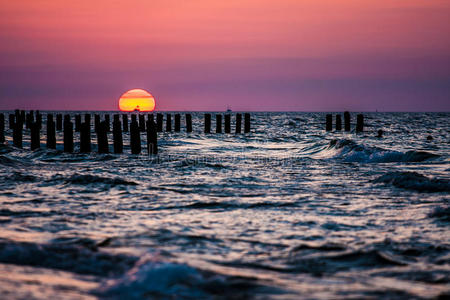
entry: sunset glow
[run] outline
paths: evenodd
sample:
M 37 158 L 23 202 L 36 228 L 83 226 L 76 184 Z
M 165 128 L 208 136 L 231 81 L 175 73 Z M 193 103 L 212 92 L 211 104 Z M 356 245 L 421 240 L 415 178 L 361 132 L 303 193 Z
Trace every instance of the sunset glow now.
M 132 89 L 123 94 L 119 100 L 119 109 L 122 111 L 153 111 L 155 108 L 155 100 L 153 96 L 145 90 L 139 89 Z

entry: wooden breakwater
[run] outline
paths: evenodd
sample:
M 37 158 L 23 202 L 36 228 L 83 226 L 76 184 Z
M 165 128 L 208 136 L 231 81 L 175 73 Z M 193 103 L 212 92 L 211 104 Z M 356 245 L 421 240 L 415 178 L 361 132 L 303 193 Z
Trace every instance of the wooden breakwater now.
M 357 120 L 355 130 L 356 134 L 364 131 L 364 115 L 362 114 L 357 114 Z M 350 113 L 348 111 L 344 112 L 344 130 L 348 132 L 352 131 L 351 130 L 351 117 Z M 333 129 L 333 115 L 331 114 L 326 114 L 325 125 L 325 130 L 331 132 Z M 335 130 L 337 131 L 341 131 L 342 129 L 342 118 L 340 114 L 337 114 L 335 118 Z
M 51 149 L 56 149 L 57 141 L 57 132 L 62 132 L 63 152 L 73 153 L 75 149 L 74 139 L 79 136 L 79 153 L 88 153 L 92 151 L 92 133 L 96 134 L 97 153 L 109 153 L 110 146 L 109 135 L 111 131 L 110 114 L 93 114 L 93 125 L 89 113 L 84 114 L 84 120 L 82 114 L 56 114 L 48 113 L 46 117 L 46 131 L 43 137 L 46 141 L 46 148 Z M 164 115 L 166 124 L 165 131 L 172 132 L 172 115 L 168 114 L 156 113 L 156 121 L 153 113 L 141 114 L 131 114 L 130 124 L 128 114 L 114 114 L 112 125 L 112 144 L 114 153 L 123 153 L 124 148 L 123 139 L 123 134 L 129 134 L 129 144 L 132 155 L 141 153 L 141 133 L 146 136 L 147 154 L 158 154 L 158 132 L 163 132 Z M 30 133 L 30 149 L 35 150 L 41 148 L 42 114 L 38 111 L 29 111 L 17 110 L 9 115 L 9 128 L 12 132 L 13 145 L 19 148 L 23 147 L 24 126 Z M 5 143 L 5 115 L 0 112 L 0 143 Z M 185 113 L 185 131 L 190 134 L 193 130 L 191 113 Z M 240 135 L 241 131 L 242 114 L 237 113 L 235 117 L 235 133 Z M 226 133 L 231 133 L 231 114 L 224 114 L 224 128 Z M 174 132 L 181 132 L 181 114 L 177 113 L 174 116 Z M 250 113 L 244 113 L 244 133 L 250 133 Z M 211 114 L 205 113 L 205 133 L 211 133 Z M 216 114 L 216 133 L 222 133 L 222 114 Z M 78 131 L 79 135 L 73 135 Z

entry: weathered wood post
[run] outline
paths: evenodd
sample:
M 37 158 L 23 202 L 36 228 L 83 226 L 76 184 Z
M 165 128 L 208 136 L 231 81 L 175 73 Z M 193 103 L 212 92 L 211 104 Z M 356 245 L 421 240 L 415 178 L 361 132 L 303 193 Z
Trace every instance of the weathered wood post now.
M 34 122 L 34 114 L 33 110 L 30 110 L 26 115 L 25 125 L 26 129 L 30 129 L 31 127 L 31 123 Z M 18 115 L 19 116 L 21 115 L 17 114 L 16 114 L 16 119 Z
M 23 126 L 22 126 L 20 118 L 18 119 L 16 114 L 15 119 L 13 126 L 13 145 L 18 148 L 22 148 L 22 136 Z
M 25 120 L 22 116 L 21 112 L 19 110 L 15 110 L 15 126 L 17 125 L 21 126 L 22 131 L 23 129 L 23 127 Z
M 128 132 L 128 115 L 124 114 L 123 113 L 122 118 L 123 132 Z
M 216 133 L 222 133 L 222 115 L 220 114 L 216 114 Z
M 172 126 L 171 119 L 171 114 L 166 114 L 166 132 L 170 132 L 172 131 L 172 127 L 171 124 Z
M 87 153 L 91 152 L 91 144 L 90 125 L 90 115 L 86 114 L 85 118 L 85 122 L 80 124 L 80 152 L 83 153 Z
M 137 118 L 135 114 L 132 114 L 131 117 L 131 123 L 136 122 L 137 124 Z
M 97 134 L 98 153 L 102 154 L 109 153 L 108 136 L 107 138 L 108 129 L 107 122 L 105 121 L 101 121 L 103 122 L 100 122 Z
M 75 132 L 80 132 L 81 122 L 81 115 L 77 114 L 75 116 Z
M 30 148 L 32 151 L 40 148 L 40 131 L 39 124 L 36 122 L 31 122 L 30 125 L 30 140 L 31 138 Z
M 9 129 L 13 129 L 14 128 L 15 120 L 15 115 L 13 114 L 9 114 Z
M 47 134 L 47 138 L 46 145 L 48 149 L 56 149 L 56 140 L 55 123 L 53 119 L 53 114 L 47 114 L 47 124 L 46 128 Z
M 156 126 L 154 118 L 154 114 L 152 113 L 150 114 L 148 114 L 147 120 L 147 124 L 148 126 L 148 121 L 152 121 L 154 124 L 156 129 Z
M 250 113 L 245 113 L 244 116 L 244 131 L 245 133 L 249 133 L 250 131 Z
M 225 133 L 230 133 L 231 131 L 231 116 L 230 114 L 226 114 L 224 117 L 225 123 Z
M 98 130 L 100 123 L 100 116 L 97 114 L 95 114 L 94 117 L 94 130 L 97 134 Z
M 342 122 L 341 115 L 339 114 L 337 115 L 336 116 L 336 131 L 341 131 L 342 129 Z
M 157 130 L 156 125 L 152 119 L 147 120 L 147 147 L 148 155 L 152 154 L 156 155 L 158 153 L 157 136 Z
M 22 126 L 25 120 L 25 118 L 26 112 L 23 110 L 19 111 L 18 110 L 18 115 L 20 118 L 22 124 Z
M 62 114 L 57 114 L 56 117 L 56 130 L 61 131 L 63 129 Z
M 326 117 L 326 131 L 332 131 L 332 114 L 327 114 Z
M 141 132 L 145 132 L 145 115 L 141 114 L 139 114 L 139 128 Z
M 187 114 L 185 115 L 186 123 L 186 132 L 190 133 L 191 131 L 192 133 L 192 118 L 191 114 Z
M 351 129 L 350 123 L 351 119 L 350 114 L 348 111 L 345 111 L 344 114 L 344 130 L 346 131 L 350 131 Z
M 5 141 L 5 134 L 4 136 L 5 125 L 4 114 L 2 113 L 0 113 L 0 143 L 4 143 Z
M 158 132 L 162 132 L 163 126 L 163 115 L 161 113 L 157 113 L 157 130 Z
M 210 133 L 211 125 L 211 114 L 206 114 L 204 115 L 205 127 L 204 132 L 206 133 Z
M 64 114 L 64 152 L 67 152 L 72 153 L 73 151 L 73 124 L 70 119 L 70 115 L 66 114 L 65 116 Z
M 38 109 L 36 112 L 36 121 L 38 124 L 39 129 L 42 129 L 42 115 L 39 111 Z
M 180 118 L 181 118 L 180 114 L 175 114 L 174 119 L 175 117 L 174 122 L 174 131 L 176 132 L 180 132 Z
M 363 114 L 358 114 L 357 117 L 356 133 L 357 132 L 363 132 L 364 128 L 364 118 Z
M 107 114 L 105 116 L 106 129 L 108 133 L 109 132 L 111 131 L 110 126 L 110 116 L 111 115 Z
M 136 120 L 136 118 L 135 117 L 133 121 L 133 118 L 130 125 L 130 143 L 131 153 L 134 154 L 139 154 L 141 151 L 141 146 L 140 133 L 138 124 Z
M 236 113 L 236 120 L 235 129 L 235 133 L 241 133 L 241 126 L 242 120 L 242 116 L 239 112 L 237 115 Z
M 114 153 L 119 154 L 123 153 L 123 143 L 122 132 L 122 128 L 120 120 L 120 116 L 117 114 L 114 115 L 113 126 L 113 133 Z

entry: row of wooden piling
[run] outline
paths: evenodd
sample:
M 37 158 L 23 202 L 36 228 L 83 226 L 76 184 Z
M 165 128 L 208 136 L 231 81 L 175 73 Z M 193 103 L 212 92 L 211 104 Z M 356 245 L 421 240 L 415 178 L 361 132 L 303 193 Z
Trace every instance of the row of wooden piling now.
M 358 132 L 363 132 L 364 130 L 364 115 L 362 114 L 358 114 L 357 117 L 357 121 L 355 131 Z M 348 132 L 351 131 L 351 118 L 350 114 L 347 110 L 345 113 L 344 111 L 344 130 Z M 332 131 L 333 129 L 333 115 L 331 114 L 327 114 L 326 117 L 326 131 Z M 340 114 L 337 114 L 335 120 L 335 130 L 337 131 L 341 131 L 342 129 L 342 119 Z

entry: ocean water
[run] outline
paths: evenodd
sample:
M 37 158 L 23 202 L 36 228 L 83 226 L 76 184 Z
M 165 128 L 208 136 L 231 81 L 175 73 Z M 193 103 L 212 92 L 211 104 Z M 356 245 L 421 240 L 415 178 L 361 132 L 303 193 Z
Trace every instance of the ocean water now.
M 159 156 L 131 155 L 126 134 L 124 154 L 68 154 L 62 152 L 62 133 L 58 133 L 58 150 L 47 150 L 43 139 L 41 150 L 29 151 L 29 132 L 24 130 L 24 150 L 12 147 L 11 132 L 7 130 L 7 143 L 0 148 L 0 298 L 5 299 L 93 298 L 162 299 L 254 298 L 259 299 L 347 299 L 374 298 L 426 299 L 450 297 L 450 150 L 450 113 L 365 113 L 366 127 L 364 133 L 324 132 L 325 113 L 252 113 L 252 133 L 245 134 L 203 134 L 203 113 L 193 113 L 193 133 L 159 133 Z M 383 139 L 375 137 L 377 129 L 385 130 Z

